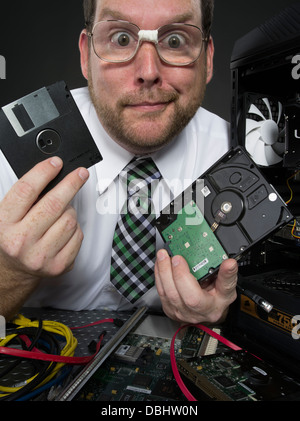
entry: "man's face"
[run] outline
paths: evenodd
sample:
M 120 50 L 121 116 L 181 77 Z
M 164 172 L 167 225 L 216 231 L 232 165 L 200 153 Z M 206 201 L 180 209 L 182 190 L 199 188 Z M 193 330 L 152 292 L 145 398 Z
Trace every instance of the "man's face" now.
M 201 104 L 204 96 L 206 85 L 212 77 L 213 44 L 211 39 L 206 52 L 203 47 L 200 58 L 194 63 L 183 67 L 169 65 L 161 61 L 152 42 L 143 42 L 136 55 L 131 61 L 124 63 L 107 63 L 98 58 L 91 47 L 89 52 L 88 39 L 84 30 L 80 38 L 81 63 L 83 74 L 88 80 L 90 93 L 99 118 L 104 128 L 113 139 L 130 152 L 137 154 L 146 154 L 158 150 L 167 144 L 186 126 Z M 114 19 L 122 19 L 133 23 L 145 30 L 153 30 L 167 24 L 181 22 L 193 24 L 201 27 L 201 13 L 199 0 L 127 0 L 125 8 L 123 0 L 98 0 L 95 21 Z

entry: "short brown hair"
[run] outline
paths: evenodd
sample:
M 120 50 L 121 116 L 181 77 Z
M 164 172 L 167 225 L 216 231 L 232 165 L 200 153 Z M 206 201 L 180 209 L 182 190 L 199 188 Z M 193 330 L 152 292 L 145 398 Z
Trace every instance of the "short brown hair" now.
M 201 4 L 202 18 L 202 28 L 204 33 L 204 37 L 208 38 L 210 36 L 212 24 L 214 8 L 214 0 L 200 0 Z M 83 4 L 85 24 L 87 29 L 91 31 L 94 23 L 96 10 L 97 0 L 83 0 Z

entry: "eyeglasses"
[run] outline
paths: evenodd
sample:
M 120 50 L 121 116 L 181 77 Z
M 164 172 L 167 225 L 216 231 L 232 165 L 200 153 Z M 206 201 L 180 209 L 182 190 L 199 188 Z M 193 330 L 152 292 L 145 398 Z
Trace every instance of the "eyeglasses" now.
M 179 23 L 175 23 L 163 26 L 155 30 L 142 30 L 136 25 L 127 21 L 117 20 L 108 20 L 95 23 L 92 32 L 87 35 L 92 39 L 92 43 L 95 54 L 102 60 L 107 62 L 118 63 L 126 62 L 132 60 L 135 56 L 142 42 L 152 42 L 155 46 L 160 59 L 166 63 L 176 66 L 184 66 L 194 63 L 199 57 L 202 50 L 203 42 L 207 42 L 207 39 L 203 38 L 203 34 L 200 28 L 191 24 Z

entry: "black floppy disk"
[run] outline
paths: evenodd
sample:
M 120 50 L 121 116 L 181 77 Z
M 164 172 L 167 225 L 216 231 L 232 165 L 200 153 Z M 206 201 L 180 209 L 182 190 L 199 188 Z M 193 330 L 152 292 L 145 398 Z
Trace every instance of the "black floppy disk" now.
M 223 261 L 229 258 L 233 258 L 237 260 L 252 247 L 265 239 L 293 219 L 285 203 L 273 187 L 267 181 L 247 153 L 242 147 L 237 147 L 226 154 L 167 207 L 163 209 L 157 221 L 157 227 L 165 243 L 166 248 L 171 255 L 181 255 L 186 259 L 191 271 L 198 281 L 203 281 L 215 273 Z
M 0 148 L 17 176 L 19 178 L 32 168 L 35 164 L 52 156 L 58 156 L 63 160 L 64 166 L 58 176 L 47 186 L 47 190 L 53 187 L 70 172 L 79 167 L 89 168 L 103 159 L 65 82 L 61 81 L 47 87 L 42 88 L 26 96 L 3 107 L 0 111 Z

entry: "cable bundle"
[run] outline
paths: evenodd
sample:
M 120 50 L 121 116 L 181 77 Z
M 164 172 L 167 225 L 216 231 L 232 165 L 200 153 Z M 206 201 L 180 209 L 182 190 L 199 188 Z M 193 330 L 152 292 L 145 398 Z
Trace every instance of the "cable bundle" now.
M 86 364 L 91 361 L 99 350 L 105 331 L 100 336 L 95 351 L 95 355 L 84 357 L 74 357 L 75 350 L 77 346 L 77 340 L 74 336 L 70 328 L 60 322 L 50 321 L 32 320 L 20 315 L 11 324 L 12 328 L 8 329 L 8 336 L 4 339 L 0 341 L 0 357 L 5 358 L 10 357 L 16 357 L 16 360 L 8 363 L 7 366 L 0 371 L 0 400 L 12 401 L 15 400 L 27 400 L 40 393 L 45 389 L 62 380 L 70 371 L 69 367 L 65 367 L 66 364 Z M 1 385 L 1 378 L 6 375 L 18 366 L 24 360 L 32 362 L 32 367 L 33 375 L 22 383 L 9 387 Z M 96 323 L 101 323 L 105 321 L 114 321 L 111 319 L 107 319 Z

